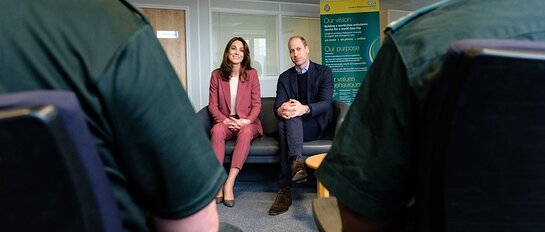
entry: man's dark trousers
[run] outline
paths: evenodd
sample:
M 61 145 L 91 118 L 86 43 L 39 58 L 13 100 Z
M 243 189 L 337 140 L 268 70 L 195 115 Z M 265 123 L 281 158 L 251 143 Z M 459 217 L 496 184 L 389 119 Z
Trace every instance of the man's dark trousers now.
M 280 188 L 291 188 L 291 163 L 296 157 L 302 155 L 303 142 L 319 139 L 321 134 L 321 129 L 319 123 L 313 118 L 308 118 L 304 116 L 297 117 L 287 120 L 283 120 L 279 121 L 278 126 L 279 147 L 280 151 L 279 154 L 280 158 L 281 172 L 279 183 Z

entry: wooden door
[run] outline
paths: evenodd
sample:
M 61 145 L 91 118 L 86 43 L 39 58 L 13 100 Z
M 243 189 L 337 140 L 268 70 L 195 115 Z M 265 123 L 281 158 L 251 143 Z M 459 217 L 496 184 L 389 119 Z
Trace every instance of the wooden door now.
M 165 9 L 143 8 L 141 9 L 150 21 L 157 35 L 159 32 L 163 32 L 168 35 L 169 38 L 158 38 L 176 72 L 184 88 L 187 89 L 187 82 L 186 37 L 186 25 L 185 10 Z

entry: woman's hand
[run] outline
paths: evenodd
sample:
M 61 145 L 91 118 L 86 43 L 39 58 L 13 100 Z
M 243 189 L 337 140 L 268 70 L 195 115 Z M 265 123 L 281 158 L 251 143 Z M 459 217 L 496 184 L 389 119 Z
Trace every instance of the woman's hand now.
M 231 124 L 233 124 L 231 116 L 230 118 L 226 118 L 222 123 L 228 127 L 230 127 Z
M 251 123 L 252 122 L 248 119 L 238 119 L 231 117 L 229 118 L 230 122 L 230 125 L 229 123 L 228 128 L 232 130 L 234 132 L 238 132 L 242 127 L 247 125 Z

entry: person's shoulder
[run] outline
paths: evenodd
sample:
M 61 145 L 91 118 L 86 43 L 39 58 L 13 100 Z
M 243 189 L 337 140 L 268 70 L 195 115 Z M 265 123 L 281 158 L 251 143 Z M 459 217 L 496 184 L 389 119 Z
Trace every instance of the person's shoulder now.
M 286 70 L 280 74 L 279 78 L 281 78 L 286 77 L 284 78 L 290 77 L 288 76 L 292 73 L 296 73 L 295 68 L 293 65 L 292 67 Z
M 214 78 L 221 79 L 220 76 L 220 70 L 221 69 L 218 68 L 214 69 L 211 73 L 211 77 Z
M 77 21 L 88 22 L 92 20 L 92 22 L 101 26 L 106 26 L 100 24 L 105 24 L 117 27 L 140 27 L 143 25 L 149 25 L 150 22 L 141 10 L 125 0 L 110 1 L 104 0 L 96 0 L 92 1 L 72 1 L 72 3 L 65 3 L 68 4 L 76 5 L 79 7 L 68 13 L 62 13 L 63 15 L 80 16 Z M 61 8 L 60 11 L 65 12 L 66 10 Z M 63 0 L 68 2 L 70 0 Z
M 246 71 L 248 75 L 248 76 L 253 77 L 253 76 L 257 77 L 258 75 L 257 70 L 254 68 L 253 68 L 246 70 Z
M 132 5 L 132 4 L 125 0 L 119 0 L 127 9 L 140 19 L 147 24 L 149 24 L 150 23 L 148 19 L 146 17 L 143 12 L 142 12 L 136 7 Z
M 419 9 L 408 14 L 394 21 L 387 25 L 386 30 L 387 31 L 392 31 L 394 32 L 398 30 L 412 21 L 427 14 L 428 13 L 433 11 L 443 6 L 451 3 L 451 1 L 449 0 L 443 0 Z
M 325 65 L 316 63 L 311 61 L 312 62 L 310 63 L 315 65 L 319 68 L 324 69 L 329 69 L 329 67 Z
M 93 49 L 101 49 L 107 51 L 115 51 L 123 45 L 130 43 L 138 43 L 139 40 L 130 38 L 139 37 L 148 37 L 153 31 L 149 22 L 142 12 L 127 1 L 123 0 L 114 1 L 102 0 L 74 1 L 63 0 L 62 4 L 66 8 L 55 9 L 54 14 L 65 21 L 62 25 L 64 31 L 76 34 L 83 34 L 91 36 L 78 37 L 78 42 L 83 43 L 96 44 Z M 104 54 L 104 52 L 93 51 L 93 53 Z M 124 46 L 125 49 L 129 49 L 129 46 Z M 69 8 L 74 10 L 65 11 Z
M 310 61 L 309 69 L 315 68 L 317 70 L 321 73 L 323 73 L 325 71 L 331 71 L 331 70 L 328 66 L 321 64 L 316 63 L 312 61 Z

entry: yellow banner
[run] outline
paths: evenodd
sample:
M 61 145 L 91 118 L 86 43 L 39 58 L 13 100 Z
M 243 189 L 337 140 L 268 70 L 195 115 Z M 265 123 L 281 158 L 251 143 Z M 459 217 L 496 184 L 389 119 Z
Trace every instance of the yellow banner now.
M 379 5 L 379 0 L 320 0 L 320 15 L 335 14 L 351 13 L 370 12 L 377 12 L 380 10 Z

